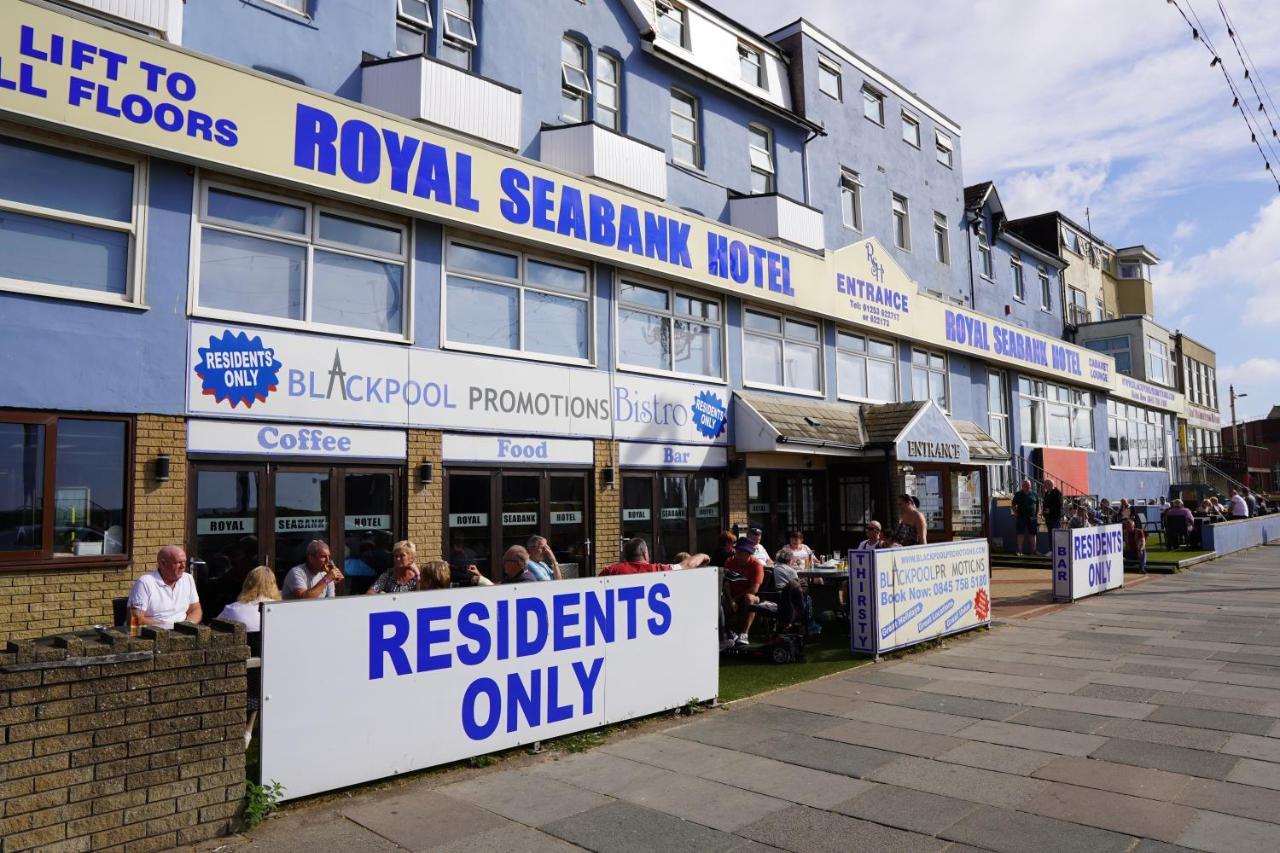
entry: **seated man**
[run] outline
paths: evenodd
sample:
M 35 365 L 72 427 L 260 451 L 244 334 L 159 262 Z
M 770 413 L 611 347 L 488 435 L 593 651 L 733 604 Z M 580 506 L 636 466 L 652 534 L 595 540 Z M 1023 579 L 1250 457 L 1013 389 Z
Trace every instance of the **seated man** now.
M 879 521 L 871 520 L 866 527 L 866 538 L 859 543 L 856 550 L 873 550 L 885 546 L 882 534 L 882 527 Z
M 336 597 L 336 585 L 344 579 L 343 573 L 332 563 L 330 549 L 326 542 L 318 539 L 309 542 L 306 549 L 304 562 L 290 569 L 286 575 L 282 587 L 283 599 L 288 600 L 327 598 L 331 599 Z
M 503 574 L 502 584 L 514 583 L 535 582 L 539 579 L 529 568 L 530 559 L 528 551 L 522 546 L 516 545 L 507 549 L 502 558 Z
M 668 571 L 675 569 L 696 568 L 709 564 L 710 556 L 701 553 L 689 555 L 675 564 L 659 564 L 651 563 L 647 544 L 644 539 L 637 537 L 627 540 L 622 546 L 622 561 L 610 565 L 600 572 L 600 576 L 624 575 Z
M 1147 574 L 1146 533 L 1137 526 L 1132 517 L 1127 517 L 1122 520 L 1123 536 L 1123 556 L 1126 561 L 1132 561 L 1138 563 L 1140 574 Z
M 1183 501 L 1179 499 L 1174 499 L 1169 509 L 1165 512 L 1166 526 L 1166 539 L 1168 539 L 1168 519 L 1177 518 L 1184 520 L 1188 539 L 1190 539 L 1195 530 L 1195 518 L 1193 512 L 1184 506 Z
M 1072 515 L 1069 521 L 1069 527 L 1073 529 L 1077 529 L 1090 526 L 1091 522 L 1086 507 L 1082 504 L 1076 504 Z
M 139 577 L 133 585 L 128 598 L 128 606 L 131 617 L 141 625 L 152 625 L 169 629 L 178 621 L 198 623 L 202 620 L 202 610 L 193 578 L 186 573 L 187 557 L 181 546 L 168 544 L 159 550 L 156 560 L 156 569 Z
M 734 644 L 741 647 L 749 646 L 749 631 L 756 613 L 750 608 L 759 602 L 758 593 L 764 578 L 764 567 L 760 560 L 754 557 L 755 545 L 746 537 L 739 539 L 735 547 L 735 554 L 726 564 L 725 569 L 727 573 L 734 573 L 739 577 L 727 583 L 727 594 L 732 610 L 737 614 L 741 630 L 732 634 Z
M 547 539 L 540 535 L 534 535 L 529 538 L 525 545 L 530 557 L 528 567 L 539 581 L 556 580 L 562 580 L 561 569 Z

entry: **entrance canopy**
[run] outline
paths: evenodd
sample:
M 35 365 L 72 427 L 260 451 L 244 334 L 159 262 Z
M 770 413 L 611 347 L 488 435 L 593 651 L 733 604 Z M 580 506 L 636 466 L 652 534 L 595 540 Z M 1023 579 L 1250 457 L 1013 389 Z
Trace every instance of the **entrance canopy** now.
M 953 420 L 931 400 L 864 406 L 862 416 L 869 445 L 891 445 L 899 462 L 930 462 L 968 465 L 1007 462 L 1010 458 L 1008 452 L 986 432 L 971 421 Z

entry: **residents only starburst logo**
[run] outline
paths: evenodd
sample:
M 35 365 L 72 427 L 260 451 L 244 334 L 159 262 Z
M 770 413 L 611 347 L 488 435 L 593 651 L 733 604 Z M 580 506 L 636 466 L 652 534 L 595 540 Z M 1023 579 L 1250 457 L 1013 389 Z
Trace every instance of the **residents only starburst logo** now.
M 265 402 L 269 394 L 277 389 L 279 371 L 283 365 L 275 357 L 274 350 L 265 346 L 260 336 L 249 337 L 245 332 L 234 333 L 225 329 L 221 336 L 210 336 L 208 347 L 198 348 L 199 359 L 193 370 L 202 383 L 201 394 L 214 397 L 216 403 L 228 401 L 233 409 L 241 402 L 249 409 L 256 402 Z
M 717 395 L 710 391 L 701 391 L 695 397 L 691 408 L 693 424 L 700 434 L 708 439 L 715 440 L 725 431 L 727 419 L 727 408 Z

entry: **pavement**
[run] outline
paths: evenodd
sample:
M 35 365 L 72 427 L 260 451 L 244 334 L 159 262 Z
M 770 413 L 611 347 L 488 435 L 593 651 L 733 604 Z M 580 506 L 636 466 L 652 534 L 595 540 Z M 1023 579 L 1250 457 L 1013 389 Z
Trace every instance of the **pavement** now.
M 503 851 L 948 851 L 1123 851 L 1149 853 L 1190 849 L 1236 853 L 1280 850 L 1280 547 L 1262 547 L 994 628 L 948 642 L 940 648 L 870 665 L 695 716 L 660 721 L 585 753 L 523 756 L 491 768 L 432 775 L 406 784 L 293 805 L 248 835 L 205 846 L 238 851 L 384 850 Z

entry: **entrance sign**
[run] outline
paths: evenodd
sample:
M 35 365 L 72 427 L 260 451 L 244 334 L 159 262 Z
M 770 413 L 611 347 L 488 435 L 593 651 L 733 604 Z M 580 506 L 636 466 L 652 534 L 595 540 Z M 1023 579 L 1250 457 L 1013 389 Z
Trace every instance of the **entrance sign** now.
M 990 577 L 988 541 L 981 539 L 866 551 L 849 551 L 852 650 L 856 654 L 879 656 L 883 653 L 990 623 Z
M 547 739 L 713 698 L 718 693 L 717 570 L 701 568 L 655 574 L 566 580 L 553 583 L 461 588 L 313 602 L 270 602 L 263 607 L 262 775 L 283 785 L 285 798 L 296 798 Z M 318 739 L 307 721 L 321 721 L 328 732 L 374 731 L 371 737 L 347 736 Z M 396 736 L 379 736 L 378 724 L 404 714 L 413 724 L 393 727 Z
M 1122 587 L 1124 583 L 1123 530 L 1120 524 L 1073 529 L 1058 529 L 1053 531 L 1053 593 L 1055 600 L 1073 601 L 1105 591 Z
M 947 416 L 933 401 L 926 401 L 894 439 L 896 460 L 900 462 L 925 462 L 969 464 L 971 460 L 968 445 Z

